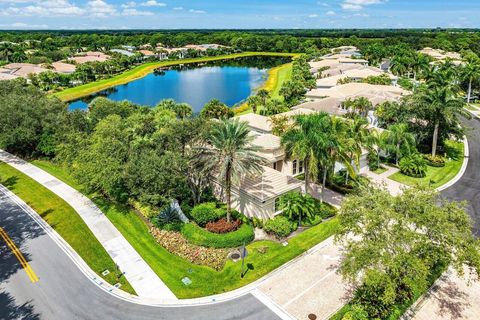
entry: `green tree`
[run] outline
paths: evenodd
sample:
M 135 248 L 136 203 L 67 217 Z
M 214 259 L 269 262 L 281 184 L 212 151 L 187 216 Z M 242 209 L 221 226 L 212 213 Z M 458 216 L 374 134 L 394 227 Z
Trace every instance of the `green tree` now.
M 352 303 L 360 305 L 372 319 L 380 318 L 384 319 L 396 311 L 392 306 L 411 302 L 430 285 L 429 281 L 448 266 L 452 266 L 463 276 L 465 267 L 475 274 L 480 275 L 480 242 L 471 234 L 472 222 L 465 210 L 465 204 L 447 201 L 434 191 L 423 188 L 412 188 L 405 190 L 402 195 L 392 196 L 387 190 L 368 187 L 360 190 L 358 194 L 347 196 L 338 215 L 340 227 L 334 240 L 344 249 L 339 271 L 345 279 L 357 287 Z
M 218 119 L 222 119 L 229 118 L 233 116 L 233 112 L 228 106 L 221 102 L 217 99 L 212 99 L 212 100 L 208 102 L 200 112 L 200 116 L 209 119 L 213 118 Z
M 259 89 L 256 95 L 260 98 L 261 102 L 261 105 L 264 106 L 266 105 L 267 101 L 270 97 L 270 92 L 268 90 L 264 89 Z
M 255 96 L 249 96 L 246 102 L 250 108 L 252 108 L 253 113 L 257 113 L 258 106 L 262 103 L 262 99 L 257 95 L 253 95 Z
M 403 123 L 398 123 L 400 124 L 395 124 L 388 127 L 388 130 L 384 131 L 381 135 L 382 146 L 384 147 L 386 151 L 395 156 L 395 162 L 397 166 L 402 155 L 407 155 L 412 153 L 416 150 L 415 139 L 414 135 L 410 133 L 407 125 Z
M 230 120 L 225 119 L 213 127 L 208 137 L 208 142 L 211 147 L 204 147 L 200 158 L 203 158 L 204 170 L 207 172 L 215 171 L 219 183 L 223 185 L 226 194 L 227 212 L 227 220 L 231 221 L 231 195 L 232 183 L 238 182 L 246 175 L 258 174 L 262 172 L 262 166 L 267 161 L 256 153 L 260 150 L 252 144 L 253 138 L 246 123 L 238 121 L 238 119 Z
M 300 229 L 302 218 L 306 217 L 309 218 L 313 217 L 316 209 L 315 199 L 309 195 L 302 195 L 300 192 L 292 191 L 282 195 L 279 199 L 279 207 L 282 211 L 282 214 L 287 216 L 291 219 L 298 219 L 298 226 Z
M 478 81 L 480 78 L 480 59 L 476 58 L 478 59 L 470 59 L 467 63 L 462 69 L 462 78 L 468 82 L 467 101 L 467 103 L 470 103 L 472 90 L 472 84 L 474 81 Z

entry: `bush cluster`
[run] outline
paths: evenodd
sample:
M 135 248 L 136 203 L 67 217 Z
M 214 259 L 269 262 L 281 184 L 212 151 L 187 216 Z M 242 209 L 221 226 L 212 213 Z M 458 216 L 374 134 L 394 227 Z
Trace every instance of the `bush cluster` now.
M 204 227 L 210 222 L 216 221 L 222 218 L 226 215 L 226 211 L 221 208 L 217 208 L 216 204 L 212 202 L 206 202 L 208 203 L 203 203 L 196 206 L 191 210 L 190 214 L 192 218 L 199 226 Z
M 443 157 L 436 155 L 438 156 L 432 157 L 432 155 L 430 154 L 423 156 L 429 166 L 436 167 L 444 167 L 445 165 L 445 160 Z
M 408 176 L 420 178 L 426 176 L 427 166 L 427 162 L 420 154 L 416 153 L 417 154 L 412 154 L 402 158 L 399 163 L 400 171 L 404 174 Z
M 254 231 L 251 225 L 247 223 L 242 223 L 240 227 L 235 231 L 223 234 L 219 234 L 208 231 L 193 223 L 186 223 L 182 228 L 181 234 L 191 243 L 201 246 L 215 248 L 232 248 L 241 246 L 244 243 L 250 243 L 254 238 Z
M 240 226 L 241 225 L 241 221 L 239 220 L 235 220 L 230 222 L 225 218 L 223 218 L 217 221 L 207 223 L 206 228 L 209 231 L 215 233 L 222 234 L 230 232 L 237 230 Z
M 264 225 L 264 229 L 267 233 L 276 235 L 276 236 L 281 238 L 286 237 L 291 233 L 297 228 L 297 226 L 296 222 L 291 221 L 286 217 L 279 215 L 272 219 L 266 221 Z

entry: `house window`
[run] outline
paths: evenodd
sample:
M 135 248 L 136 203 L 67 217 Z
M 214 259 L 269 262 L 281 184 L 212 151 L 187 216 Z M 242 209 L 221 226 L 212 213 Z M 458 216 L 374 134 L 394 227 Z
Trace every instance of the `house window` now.
M 292 167 L 293 167 L 292 171 L 293 175 L 296 175 L 297 173 L 297 160 L 294 160 L 292 163 Z
M 280 210 L 279 201 L 280 198 L 276 198 L 274 202 L 274 208 L 275 212 L 278 212 Z
M 299 168 L 298 172 L 301 173 L 305 172 L 304 171 L 304 161 L 299 161 Z
M 277 162 L 274 162 L 273 164 L 273 168 L 274 170 L 278 170 L 277 167 Z

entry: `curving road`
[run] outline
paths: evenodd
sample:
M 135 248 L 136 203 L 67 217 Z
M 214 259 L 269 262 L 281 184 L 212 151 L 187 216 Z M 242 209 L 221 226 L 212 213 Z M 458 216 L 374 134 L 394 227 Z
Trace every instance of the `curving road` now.
M 463 201 L 467 200 L 467 209 L 474 223 L 472 232 L 478 237 L 480 237 L 480 120 L 476 117 L 470 120 L 464 120 L 464 124 L 467 128 L 467 136 L 469 147 L 469 160 L 467 168 L 460 180 L 450 187 L 442 191 L 441 194 L 450 200 Z
M 151 307 L 128 302 L 115 297 L 100 289 L 85 276 L 72 261 L 32 218 L 18 205 L 9 198 L 0 189 L 0 225 L 16 245 L 40 280 L 33 284 L 15 256 L 2 238 L 0 238 L 0 319 L 24 319 L 35 320 L 39 319 L 58 320 L 88 319 L 97 320 L 117 319 L 115 320 L 175 319 L 279 319 L 279 317 L 252 295 L 248 294 L 231 301 L 208 305 L 191 307 Z
M 196 307 L 152 307 L 131 303 L 117 298 L 100 289 L 87 278 L 61 249 L 23 209 L 10 199 L 0 189 L 0 225 L 19 248 L 32 268 L 41 280 L 33 284 L 6 243 L 0 237 L 0 319 L 46 319 L 51 320 L 62 319 L 114 319 L 118 320 L 127 319 L 240 319 L 280 319 L 277 315 L 251 294 L 226 302 Z M 457 183 L 442 192 L 445 197 L 452 200 L 468 200 L 467 210 L 474 221 L 474 234 L 480 236 L 480 149 L 480 121 L 475 118 L 474 120 L 465 120 L 465 124 L 471 129 L 468 134 L 470 156 L 468 166 L 465 173 Z

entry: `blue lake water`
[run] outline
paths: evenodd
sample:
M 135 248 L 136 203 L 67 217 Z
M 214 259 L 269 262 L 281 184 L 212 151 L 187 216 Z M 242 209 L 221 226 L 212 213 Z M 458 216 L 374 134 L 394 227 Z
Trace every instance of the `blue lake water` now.
M 161 73 L 153 73 L 124 85 L 120 85 L 85 98 L 72 102 L 69 106 L 70 110 L 79 109 L 86 109 L 89 101 L 96 96 L 104 96 L 115 101 L 128 100 L 134 103 L 143 105 L 154 106 L 161 100 L 171 98 L 179 102 L 185 102 L 191 105 L 196 113 L 209 101 L 215 98 L 229 106 L 233 106 L 247 98 L 255 88 L 260 87 L 268 76 L 267 70 L 256 67 L 234 66 L 202 66 L 194 68 L 179 70 L 168 70 Z

